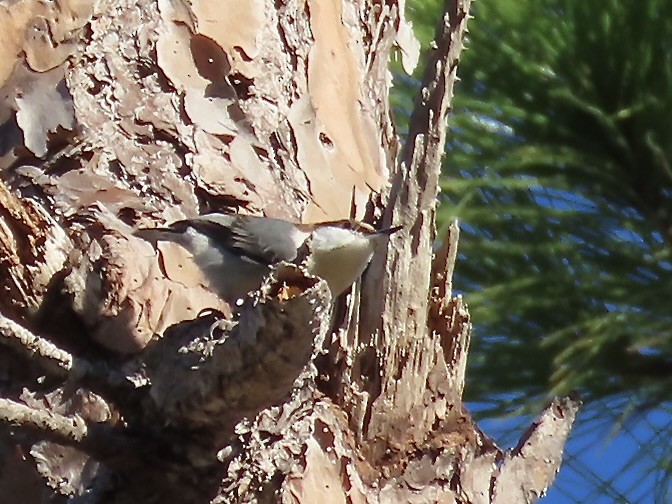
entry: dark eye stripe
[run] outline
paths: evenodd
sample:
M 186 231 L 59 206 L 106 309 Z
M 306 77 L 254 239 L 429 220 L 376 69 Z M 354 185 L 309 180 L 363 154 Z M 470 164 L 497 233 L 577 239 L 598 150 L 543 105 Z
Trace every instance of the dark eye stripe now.
M 348 229 L 362 232 L 363 233 L 371 233 L 376 232 L 374 228 L 368 224 L 357 221 L 353 219 L 346 219 L 343 220 L 323 222 L 315 225 L 323 226 L 325 225 L 344 229 Z

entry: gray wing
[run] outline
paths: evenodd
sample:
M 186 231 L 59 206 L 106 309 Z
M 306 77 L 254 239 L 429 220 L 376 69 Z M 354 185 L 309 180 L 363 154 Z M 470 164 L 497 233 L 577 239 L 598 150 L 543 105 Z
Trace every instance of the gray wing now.
M 226 214 L 208 214 L 191 219 L 176 222 L 171 225 L 170 229 L 180 233 L 184 232 L 186 227 L 190 227 L 207 236 L 220 246 L 230 250 L 254 262 L 268 265 L 283 261 L 291 261 L 295 259 L 297 254 L 297 249 L 300 244 L 296 242 L 295 226 L 291 223 L 286 221 L 272 218 Z

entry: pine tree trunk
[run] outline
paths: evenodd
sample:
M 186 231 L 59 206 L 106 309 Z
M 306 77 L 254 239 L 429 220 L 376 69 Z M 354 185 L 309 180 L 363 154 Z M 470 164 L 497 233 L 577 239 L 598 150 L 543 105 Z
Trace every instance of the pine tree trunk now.
M 435 210 L 447 115 L 468 16 L 469 0 L 447 1 L 405 142 L 399 149 L 389 107 L 390 55 L 399 55 L 406 71 L 417 64 L 418 47 L 404 13 L 404 0 L 385 2 L 314 0 L 307 1 L 103 0 L 22 0 L 3 7 L 0 15 L 8 31 L 0 71 L 3 90 L 0 201 L 0 334 L 2 343 L 0 490 L 3 502 L 55 502 L 70 495 L 76 502 L 117 503 L 161 502 L 505 503 L 534 501 L 552 483 L 578 404 L 569 398 L 554 401 L 513 451 L 504 453 L 478 429 L 461 403 L 471 324 L 465 303 L 450 290 L 459 230 L 453 224 L 441 250 L 433 255 Z M 291 265 L 277 266 L 260 291 L 235 308 L 217 297 L 183 248 L 163 242 L 150 243 L 134 232 L 209 211 L 237 211 L 312 223 L 353 217 L 380 225 L 403 226 L 347 295 L 333 301 L 324 282 Z

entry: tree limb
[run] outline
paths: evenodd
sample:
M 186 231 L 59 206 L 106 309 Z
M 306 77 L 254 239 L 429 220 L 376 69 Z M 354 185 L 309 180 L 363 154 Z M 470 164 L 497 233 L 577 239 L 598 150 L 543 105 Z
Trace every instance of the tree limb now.
M 63 377 L 67 376 L 71 370 L 73 365 L 73 357 L 69 353 L 62 350 L 52 343 L 45 339 L 34 334 L 30 331 L 15 322 L 0 314 L 0 343 L 7 345 L 16 351 L 28 357 L 35 363 L 48 372 L 56 376 Z

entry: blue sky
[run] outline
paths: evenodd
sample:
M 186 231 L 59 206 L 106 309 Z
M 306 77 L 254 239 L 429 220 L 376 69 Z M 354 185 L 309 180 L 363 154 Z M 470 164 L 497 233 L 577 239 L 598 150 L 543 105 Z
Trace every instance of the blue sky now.
M 664 451 L 669 451 L 672 422 L 672 404 L 668 404 L 644 414 L 630 418 L 619 431 L 614 430 L 612 413 L 605 415 L 605 411 L 619 411 L 623 405 L 613 401 L 601 405 L 585 406 L 576 423 L 565 452 L 565 461 L 554 486 L 550 489 L 547 496 L 540 500 L 540 504 L 572 504 L 576 503 L 607 504 L 620 503 L 635 504 L 672 503 L 672 489 L 669 482 L 661 481 L 663 473 L 654 465 Z M 511 418 L 506 420 L 482 419 L 478 422 L 481 428 L 504 448 L 511 448 L 533 419 Z M 662 489 L 668 490 L 666 496 L 655 497 L 655 492 Z

